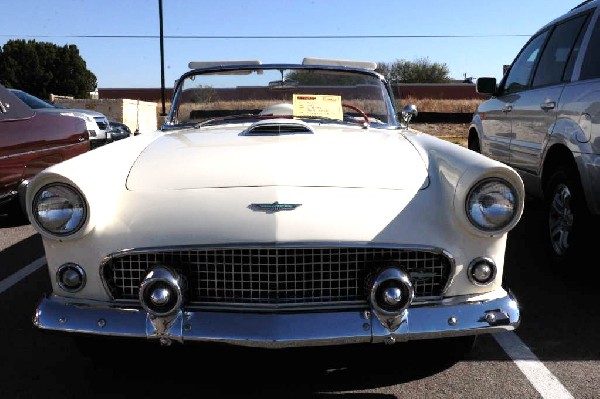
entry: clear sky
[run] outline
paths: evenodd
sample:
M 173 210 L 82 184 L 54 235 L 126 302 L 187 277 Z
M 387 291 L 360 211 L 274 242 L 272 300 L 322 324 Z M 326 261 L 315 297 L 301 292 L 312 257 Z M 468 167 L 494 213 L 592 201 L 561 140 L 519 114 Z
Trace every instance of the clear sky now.
M 170 88 L 191 60 L 260 60 L 264 63 L 296 63 L 307 57 L 334 58 L 390 62 L 398 59 L 413 60 L 427 57 L 430 61 L 448 64 L 451 78 L 491 76 L 501 78 L 503 64 L 510 64 L 529 36 L 542 26 L 579 4 L 584 0 L 381 0 L 251 0 L 208 1 L 204 0 L 162 0 L 163 18 L 165 86 Z M 99 88 L 134 88 L 161 87 L 161 76 L 159 0 L 0 0 L 0 45 L 11 39 L 30 39 L 62 45 L 76 44 L 89 70 L 96 75 Z

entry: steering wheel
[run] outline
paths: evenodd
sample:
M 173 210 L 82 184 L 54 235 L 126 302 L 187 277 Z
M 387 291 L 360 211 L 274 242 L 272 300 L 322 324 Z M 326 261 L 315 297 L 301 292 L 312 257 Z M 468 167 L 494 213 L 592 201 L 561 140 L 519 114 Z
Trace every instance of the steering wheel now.
M 350 103 L 343 102 L 341 107 L 345 107 L 350 108 L 358 112 L 363 117 L 365 122 L 368 124 L 369 122 L 369 118 L 365 112 L 363 110 L 356 106 Z

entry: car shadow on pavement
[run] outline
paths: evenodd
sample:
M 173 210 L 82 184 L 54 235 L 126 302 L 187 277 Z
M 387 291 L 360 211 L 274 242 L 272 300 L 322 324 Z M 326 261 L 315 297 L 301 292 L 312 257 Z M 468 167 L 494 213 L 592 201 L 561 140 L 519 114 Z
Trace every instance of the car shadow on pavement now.
M 515 332 L 535 354 L 541 361 L 586 360 L 600 360 L 600 346 L 593 344 L 597 340 L 600 323 L 598 305 L 600 301 L 597 277 L 598 263 L 596 249 L 597 242 L 590 242 L 589 250 L 583 253 L 566 268 L 559 270 L 552 268 L 544 250 L 542 229 L 547 228 L 543 219 L 542 204 L 534 200 L 528 200 L 525 205 L 525 211 L 521 220 L 514 230 L 509 233 L 505 261 L 504 284 L 515 293 L 521 308 L 522 322 Z M 593 240 L 597 241 L 596 237 L 593 233 Z
M 114 388 L 119 387 L 119 393 L 124 394 L 129 390 L 133 394 L 147 398 L 164 397 L 172 393 L 173 387 L 177 387 L 178 393 L 191 392 L 198 396 L 213 397 L 235 395 L 251 397 L 267 396 L 288 397 L 296 395 L 307 397 L 313 394 L 381 388 L 418 380 L 437 374 L 453 366 L 459 360 L 439 352 L 435 355 L 425 349 L 425 343 L 416 342 L 387 345 L 362 344 L 327 347 L 310 347 L 274 350 L 231 346 L 218 344 L 174 344 L 170 347 L 162 347 L 156 342 L 128 344 L 124 343 L 102 350 L 106 364 L 99 366 L 97 357 L 90 358 L 88 383 L 98 384 L 91 387 L 95 393 L 114 394 Z M 149 384 L 154 366 L 159 364 L 168 365 L 166 372 L 160 373 L 159 384 Z M 382 395 L 377 397 L 385 398 L 394 396 Z M 119 353 L 113 357 L 109 353 Z M 126 363 L 120 359 L 130 359 Z M 105 381 L 112 381 L 110 386 Z
M 26 216 L 21 212 L 16 212 L 11 209 L 5 209 L 0 206 L 0 228 L 10 228 L 17 227 L 30 224 L 30 223 Z

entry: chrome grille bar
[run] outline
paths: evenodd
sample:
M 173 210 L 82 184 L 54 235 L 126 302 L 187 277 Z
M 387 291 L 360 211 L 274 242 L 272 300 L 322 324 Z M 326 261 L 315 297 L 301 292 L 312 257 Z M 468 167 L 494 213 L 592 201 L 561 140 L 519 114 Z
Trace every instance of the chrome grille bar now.
M 301 306 L 332 305 L 366 301 L 365 278 L 372 272 L 382 265 L 396 265 L 410 274 L 415 290 L 416 298 L 439 297 L 449 281 L 452 270 L 451 260 L 439 251 L 382 247 L 273 247 L 197 248 L 178 250 L 168 250 L 134 251 L 109 258 L 102 268 L 103 279 L 107 288 L 115 300 L 137 300 L 140 282 L 152 266 L 159 264 L 173 268 L 185 277 L 188 304 L 194 306 L 246 305 L 259 306 Z
M 218 254 L 196 254 L 195 259 L 190 262 L 190 281 L 197 282 L 197 286 L 189 287 L 195 291 L 191 296 L 202 302 L 271 303 L 306 303 L 359 300 L 363 298 L 362 285 L 364 270 L 356 263 L 348 262 L 349 255 L 341 253 L 343 249 L 337 248 L 321 250 L 296 248 L 277 248 L 267 250 L 263 249 L 251 250 L 225 250 Z

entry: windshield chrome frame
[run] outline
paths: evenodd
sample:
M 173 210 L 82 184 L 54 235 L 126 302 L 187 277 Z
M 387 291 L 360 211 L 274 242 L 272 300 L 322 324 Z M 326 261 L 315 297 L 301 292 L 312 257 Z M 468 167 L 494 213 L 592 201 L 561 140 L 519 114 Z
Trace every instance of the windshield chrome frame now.
M 251 64 L 247 65 L 236 65 L 209 67 L 205 68 L 192 69 L 182 75 L 175 83 L 171 105 L 164 124 L 162 125 L 161 130 L 168 130 L 182 126 L 185 124 L 174 124 L 175 111 L 180 100 L 181 90 L 184 81 L 191 76 L 208 75 L 216 72 L 237 71 L 279 70 L 286 69 L 324 70 L 355 73 L 370 76 L 380 80 L 384 87 L 387 93 L 386 100 L 390 115 L 389 116 L 390 122 L 386 124 L 388 129 L 396 129 L 401 127 L 398 118 L 393 92 L 389 83 L 381 74 L 372 70 L 351 67 L 320 65 L 284 64 L 266 64 L 254 65 Z

